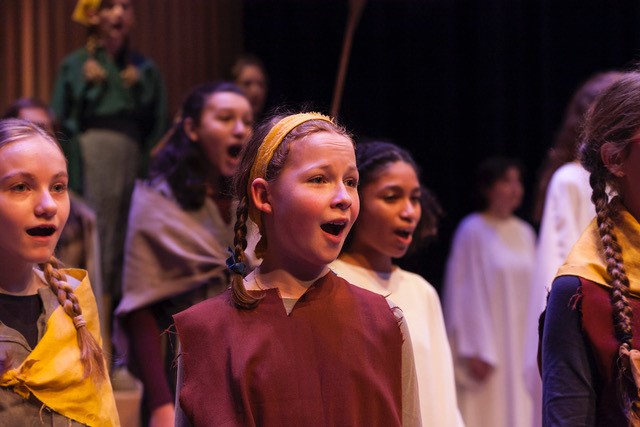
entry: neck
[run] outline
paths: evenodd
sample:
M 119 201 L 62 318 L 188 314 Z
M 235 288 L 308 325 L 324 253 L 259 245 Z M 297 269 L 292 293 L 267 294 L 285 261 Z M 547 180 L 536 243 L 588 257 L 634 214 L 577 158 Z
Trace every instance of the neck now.
M 102 38 L 100 40 L 102 45 L 106 51 L 111 57 L 115 57 L 123 48 L 125 43 L 125 39 L 121 38 L 100 37 Z
M 339 257 L 339 259 L 347 263 L 378 272 L 385 273 L 393 272 L 394 266 L 390 257 L 380 254 L 366 254 L 362 252 L 350 252 L 343 252 Z
M 502 209 L 496 208 L 489 208 L 483 212 L 484 214 L 489 216 L 490 217 L 501 220 L 505 220 L 509 218 L 513 213 L 509 210 Z
M 0 274 L 0 293 L 4 293 L 14 295 L 32 295 L 37 293 L 38 288 L 43 287 L 40 281 L 33 271 L 34 265 L 29 263 L 17 268 L 15 264 L 13 264 L 8 268 L 3 268 Z
M 247 277 L 248 281 L 255 281 L 256 288 L 261 289 L 265 289 L 278 288 L 281 297 L 286 298 L 293 298 L 297 299 L 301 297 L 315 281 L 328 272 L 327 266 L 315 276 L 310 276 L 298 277 L 291 272 L 283 269 L 271 269 L 263 264 L 259 267 L 255 269 L 251 276 Z

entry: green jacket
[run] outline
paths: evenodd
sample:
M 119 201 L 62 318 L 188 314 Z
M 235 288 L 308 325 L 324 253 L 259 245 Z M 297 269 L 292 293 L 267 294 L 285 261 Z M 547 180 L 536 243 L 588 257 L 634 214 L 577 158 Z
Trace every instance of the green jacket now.
M 83 65 L 90 55 L 84 47 L 66 56 L 59 69 L 52 96 L 51 105 L 61 126 L 62 135 L 61 142 L 69 163 L 70 186 L 81 194 L 82 186 L 82 161 L 78 138 L 93 120 L 108 117 L 124 117 L 134 120 L 142 131 L 141 150 L 144 160 L 139 174 L 145 176 L 150 149 L 157 143 L 165 131 L 167 122 L 166 92 L 162 78 L 155 64 L 149 59 L 135 52 L 131 52 L 131 64 L 137 67 L 139 78 L 131 87 L 126 87 L 120 77 L 121 68 L 101 48 L 96 51 L 95 58 L 107 73 L 107 77 L 103 82 L 95 83 L 86 81 L 83 74 Z

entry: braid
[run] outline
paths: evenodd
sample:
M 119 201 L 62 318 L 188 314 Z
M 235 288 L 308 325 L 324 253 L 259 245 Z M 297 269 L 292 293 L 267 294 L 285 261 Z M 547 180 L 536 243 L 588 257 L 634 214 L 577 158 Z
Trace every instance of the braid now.
M 621 247 L 618 242 L 614 229 L 614 220 L 617 212 L 610 207 L 606 190 L 605 180 L 598 176 L 601 174 L 595 171 L 590 175 L 590 183 L 593 189 L 592 200 L 595 206 L 598 230 L 603 246 L 607 270 L 611 278 L 612 291 L 611 295 L 612 317 L 615 335 L 620 344 L 620 355 L 621 359 L 619 363 L 620 374 L 618 378 L 618 390 L 624 412 L 630 420 L 639 419 L 635 404 L 638 400 L 637 387 L 632 377 L 628 374 L 629 366 L 629 352 L 632 348 L 632 339 L 633 335 L 632 324 L 633 313 L 628 301 L 630 285 L 624 266 Z
M 247 228 L 246 224 L 248 217 L 248 205 L 247 198 L 245 195 L 239 202 L 236 212 L 236 222 L 234 226 L 234 257 L 237 263 L 246 262 L 245 250 L 247 246 Z M 232 272 L 231 282 L 232 298 L 234 303 L 240 308 L 250 309 L 255 307 L 261 298 L 257 298 L 249 294 L 244 285 L 243 275 L 238 273 Z
M 77 331 L 77 339 L 80 350 L 80 359 L 84 369 L 84 378 L 92 376 L 95 380 L 105 378 L 107 374 L 102 349 L 86 326 L 86 322 L 83 317 L 81 308 L 78 299 L 70 285 L 66 281 L 63 274 L 59 270 L 59 262 L 55 257 L 51 257 L 47 262 L 40 265 L 44 273 L 47 283 L 56 296 L 63 309 L 72 320 Z
M 604 250 L 604 254 L 608 272 L 611 277 L 612 295 L 611 300 L 613 311 L 614 326 L 617 338 L 622 345 L 632 346 L 632 328 L 631 323 L 633 314 L 628 302 L 629 290 L 629 280 L 626 273 L 622 257 L 622 251 L 617 239 L 614 229 L 614 218 L 617 212 L 610 208 L 604 182 L 595 172 L 590 178 L 593 190 L 592 199 L 596 209 L 598 228 Z

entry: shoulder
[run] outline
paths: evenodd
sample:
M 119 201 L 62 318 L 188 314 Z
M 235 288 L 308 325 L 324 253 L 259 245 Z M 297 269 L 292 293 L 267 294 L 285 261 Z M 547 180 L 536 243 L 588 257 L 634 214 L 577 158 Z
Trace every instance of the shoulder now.
M 411 287 L 423 293 L 427 294 L 431 296 L 437 296 L 437 292 L 431 283 L 422 276 L 416 273 L 405 270 L 399 267 L 394 273 L 402 283 L 403 286 Z
M 150 58 L 137 51 L 132 51 L 130 55 L 131 63 L 138 68 L 142 70 L 149 70 L 158 71 L 158 68 L 155 62 Z
M 550 294 L 554 296 L 555 298 L 559 298 L 568 300 L 577 292 L 581 285 L 581 281 L 578 276 L 570 275 L 557 276 L 552 283 Z
M 61 63 L 63 67 L 66 67 L 82 63 L 88 58 L 88 54 L 87 50 L 83 47 L 75 50 L 70 53 L 64 57 Z
M 518 216 L 513 216 L 512 218 L 515 225 L 515 226 L 519 228 L 524 232 L 528 234 L 533 237 L 535 236 L 535 231 L 532 225 L 527 222 L 521 218 L 517 217 Z
M 563 165 L 555 171 L 551 178 L 551 182 L 556 184 L 561 183 L 570 183 L 581 182 L 586 179 L 588 182 L 589 174 L 579 163 L 575 162 L 571 162 Z
M 178 313 L 173 316 L 177 323 L 188 324 L 204 322 L 210 322 L 213 316 L 224 318 L 224 315 L 218 316 L 219 314 L 228 313 L 232 310 L 236 310 L 231 299 L 231 293 L 230 289 L 227 289 L 220 294 L 196 304 Z

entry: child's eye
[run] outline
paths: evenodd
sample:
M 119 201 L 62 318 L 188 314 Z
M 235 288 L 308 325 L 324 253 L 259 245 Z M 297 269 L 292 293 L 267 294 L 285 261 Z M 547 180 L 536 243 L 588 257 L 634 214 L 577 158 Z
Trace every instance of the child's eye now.
M 66 191 L 67 189 L 67 184 L 63 183 L 57 183 L 52 186 L 52 191 L 58 193 L 62 193 Z
M 324 177 L 320 176 L 317 176 L 310 179 L 311 184 L 312 183 L 324 183 L 325 181 Z
M 11 186 L 11 190 L 15 192 L 24 192 L 28 190 L 29 189 L 27 185 L 23 183 L 19 183 L 17 184 L 13 184 L 15 185 Z
M 358 180 L 356 179 L 347 179 L 345 182 L 346 185 L 353 188 L 357 188 L 358 184 Z

